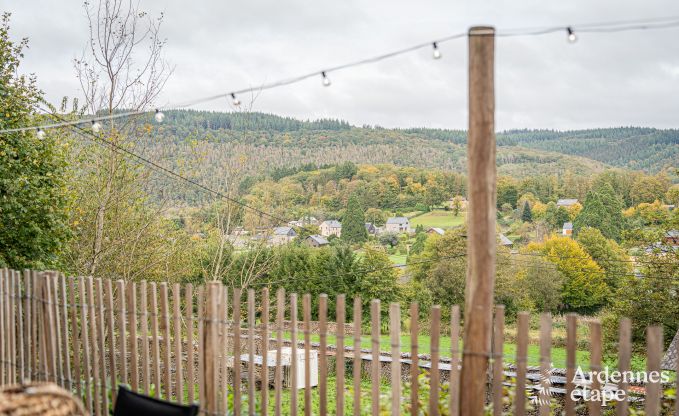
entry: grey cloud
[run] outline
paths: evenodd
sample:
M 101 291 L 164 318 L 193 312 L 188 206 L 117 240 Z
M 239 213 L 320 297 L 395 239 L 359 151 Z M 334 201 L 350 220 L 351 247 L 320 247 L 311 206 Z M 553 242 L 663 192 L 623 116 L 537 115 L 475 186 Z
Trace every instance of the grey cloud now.
M 271 81 L 368 56 L 461 31 L 476 23 L 492 24 L 500 29 L 679 15 L 679 3 L 672 0 L 625 1 L 621 0 L 549 2 L 543 0 L 427 1 L 300 1 L 154 1 L 141 1 L 144 8 L 155 14 L 165 12 L 164 35 L 168 41 L 166 56 L 176 69 L 158 102 L 171 103 Z M 679 128 L 679 41 L 679 29 L 612 34 L 580 34 L 577 44 L 567 44 L 563 33 L 527 38 L 503 38 L 497 40 L 497 128 L 576 128 L 633 125 Z M 354 124 L 466 128 L 466 39 L 441 44 L 444 58 L 434 62 L 428 49 L 383 62 L 329 74 L 334 85 L 323 89 L 319 79 L 311 79 L 297 85 L 263 92 L 255 103 L 255 110 L 306 118 L 333 117 L 346 119 Z M 55 103 L 65 95 L 73 97 L 79 91 L 71 60 L 82 53 L 88 30 L 81 3 L 74 1 L 60 2 L 36 0 L 11 2 L 3 8 L 12 12 L 12 35 L 17 38 L 27 36 L 32 40 L 22 71 L 36 73 L 41 87 Z M 208 109 L 228 110 L 228 102 L 220 101 L 201 106 Z

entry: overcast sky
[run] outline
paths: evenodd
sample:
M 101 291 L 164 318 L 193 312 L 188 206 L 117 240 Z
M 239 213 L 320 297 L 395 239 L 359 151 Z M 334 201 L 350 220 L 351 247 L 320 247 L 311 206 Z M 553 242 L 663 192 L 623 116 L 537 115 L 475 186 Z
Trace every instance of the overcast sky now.
M 166 58 L 175 68 L 157 104 L 164 105 L 252 86 L 386 52 L 463 31 L 474 24 L 490 24 L 499 29 L 558 25 L 672 16 L 679 16 L 678 0 L 566 0 L 479 0 L 453 1 L 265 0 L 221 1 L 211 0 L 141 0 L 141 7 L 153 14 L 166 13 L 162 32 L 167 41 Z M 496 49 L 497 129 L 524 128 L 548 128 L 565 129 L 618 126 L 679 127 L 679 28 L 608 34 L 581 34 L 576 44 L 568 44 L 564 32 L 544 36 L 497 39 Z M 376 124 L 381 126 L 467 128 L 466 38 L 441 44 L 442 60 L 432 60 L 430 50 L 422 50 L 378 63 L 329 74 L 333 85 L 323 89 L 320 79 L 311 79 L 298 84 L 261 93 L 253 110 L 309 119 L 328 117 L 345 119 L 355 125 Z M 12 12 L 12 37 L 29 37 L 30 47 L 24 59 L 23 72 L 33 72 L 50 100 L 58 103 L 63 96 L 75 97 L 80 94 L 72 59 L 82 54 L 87 38 L 87 21 L 80 1 L 2 0 L 2 10 Z M 226 101 L 216 101 L 197 108 L 220 110 L 231 109 Z

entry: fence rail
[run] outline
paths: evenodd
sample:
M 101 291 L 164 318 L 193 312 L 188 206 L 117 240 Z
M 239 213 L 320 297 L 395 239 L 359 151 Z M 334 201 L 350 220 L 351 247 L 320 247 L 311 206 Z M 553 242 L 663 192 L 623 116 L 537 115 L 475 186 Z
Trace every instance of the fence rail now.
M 271 298 L 268 290 L 242 292 L 213 282 L 195 288 L 190 284 L 112 281 L 88 277 L 67 277 L 55 272 L 19 271 L 0 270 L 0 384 L 11 384 L 29 380 L 54 382 L 80 397 L 93 415 L 108 415 L 116 399 L 116 385 L 123 383 L 140 392 L 179 403 L 200 402 L 203 415 L 241 414 L 355 414 L 459 414 L 460 403 L 465 397 L 465 386 L 460 384 L 460 367 L 464 354 L 482 355 L 488 363 L 487 403 L 493 415 L 537 413 L 546 415 L 560 407 L 569 416 L 584 412 L 602 414 L 601 403 L 582 400 L 596 394 L 620 392 L 635 400 L 616 403 L 616 415 L 629 415 L 629 406 L 642 406 L 648 416 L 668 412 L 660 379 L 645 384 L 645 395 L 632 395 L 629 383 L 601 384 L 596 380 L 575 380 L 577 316 L 567 315 L 566 368 L 562 375 L 550 365 L 552 318 L 549 314 L 540 315 L 540 368 L 528 367 L 529 314 L 518 314 L 516 355 L 504 355 L 504 307 L 495 307 L 493 339 L 491 347 L 461 345 L 460 307 L 454 306 L 450 312 L 451 322 L 441 323 L 441 308 L 435 305 L 429 313 L 429 355 L 420 355 L 418 306 L 414 303 L 404 315 L 399 304 L 382 305 L 378 299 L 370 301 L 370 349 L 361 350 L 362 302 L 360 298 L 347 305 L 344 295 L 336 298 L 336 322 L 328 322 L 328 297 L 322 294 L 318 300 L 317 322 L 312 322 L 312 296 L 302 295 L 300 316 L 297 294 L 285 294 L 281 288 Z M 648 327 L 647 371 L 659 371 L 662 352 L 662 332 L 659 327 Z M 590 370 L 600 370 L 602 358 L 601 323 L 590 321 Z M 630 369 L 631 345 L 630 321 L 625 319 L 620 323 L 619 370 Z M 380 351 L 381 314 L 388 311 L 389 351 Z M 442 325 L 449 327 L 450 350 L 440 349 Z M 402 318 L 409 319 L 409 344 L 402 345 Z M 350 307 L 352 321 L 347 321 L 346 306 Z M 507 396 L 507 388 L 515 388 L 516 394 Z M 335 337 L 335 346 L 328 343 L 329 337 Z M 320 342 L 311 342 L 314 334 Z

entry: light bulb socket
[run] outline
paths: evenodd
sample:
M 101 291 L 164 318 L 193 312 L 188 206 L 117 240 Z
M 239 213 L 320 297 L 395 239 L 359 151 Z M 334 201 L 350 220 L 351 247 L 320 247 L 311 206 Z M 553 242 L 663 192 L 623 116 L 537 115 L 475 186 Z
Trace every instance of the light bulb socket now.
M 572 27 L 568 27 L 566 28 L 567 32 L 567 38 L 570 43 L 573 43 L 577 41 L 577 37 Z
M 433 52 L 433 58 L 436 59 L 440 59 L 442 55 L 441 54 L 440 49 L 439 51 L 437 42 L 433 42 L 432 44 Z
M 326 87 L 331 85 L 331 81 L 330 80 L 327 76 L 325 71 L 323 71 L 321 72 L 322 78 L 322 82 L 325 87 L 326 85 Z

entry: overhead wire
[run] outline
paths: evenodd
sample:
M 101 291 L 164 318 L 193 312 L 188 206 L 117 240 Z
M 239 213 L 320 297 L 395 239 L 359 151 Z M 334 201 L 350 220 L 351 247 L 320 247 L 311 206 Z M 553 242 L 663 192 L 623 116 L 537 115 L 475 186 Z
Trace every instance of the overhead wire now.
M 377 62 L 421 49 L 434 47 L 435 51 L 439 44 L 469 36 L 466 31 L 454 34 L 374 56 L 328 67 L 253 87 L 232 90 L 171 105 L 161 106 L 154 109 L 146 109 L 135 111 L 125 111 L 106 115 L 87 117 L 82 119 L 32 126 L 27 126 L 0 130 L 0 134 L 5 133 L 38 130 L 43 131 L 47 129 L 57 128 L 80 124 L 91 124 L 98 121 L 104 121 L 150 113 L 156 111 L 188 107 L 220 99 L 231 98 L 236 101 L 236 94 L 249 93 L 272 89 L 297 83 L 313 77 L 322 77 L 325 86 L 330 84 L 325 82 L 327 74 L 349 68 Z M 498 37 L 536 36 L 559 32 L 576 30 L 577 32 L 588 33 L 620 32 L 627 31 L 661 29 L 679 27 L 679 16 L 666 17 L 593 23 L 578 24 L 566 26 L 556 26 L 537 28 L 527 28 L 499 30 L 494 34 Z

